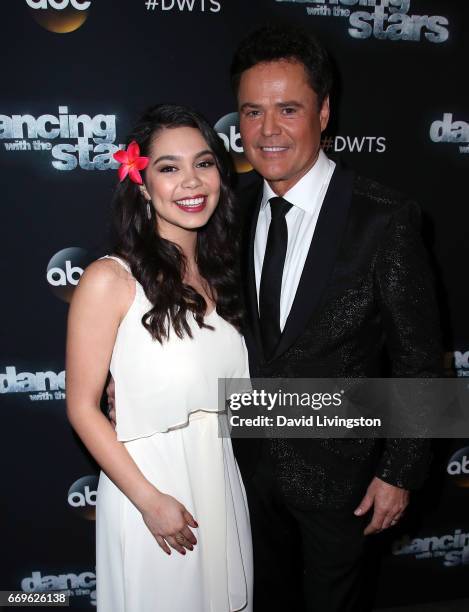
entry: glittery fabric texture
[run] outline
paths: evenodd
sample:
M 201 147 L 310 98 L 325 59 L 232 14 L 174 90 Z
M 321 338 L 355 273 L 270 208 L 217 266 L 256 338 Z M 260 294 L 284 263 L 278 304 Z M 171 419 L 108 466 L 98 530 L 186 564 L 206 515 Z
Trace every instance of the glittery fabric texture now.
M 420 210 L 418 206 L 387 188 L 365 178 L 355 177 L 351 183 L 346 218 L 327 281 L 319 299 L 304 328 L 285 351 L 269 362 L 261 359 L 251 321 L 246 338 L 250 356 L 251 376 L 256 377 L 379 377 L 385 375 L 396 377 L 426 377 L 442 375 L 442 353 L 438 311 L 428 257 L 420 235 Z M 236 441 L 237 457 L 244 475 L 248 476 L 256 461 L 261 443 L 268 444 L 280 489 L 290 502 L 302 507 L 335 507 L 351 504 L 360 499 L 374 474 L 389 483 L 410 489 L 419 487 L 425 478 L 429 460 L 429 441 L 421 439 L 377 440 L 369 439 L 351 440 L 284 439 L 259 442 L 251 440 Z M 314 236 L 312 240 L 327 239 L 329 227 L 317 224 L 322 236 Z M 314 291 L 316 279 L 304 275 L 302 281 Z M 248 266 L 245 271 L 247 283 L 252 270 Z M 323 206 L 334 206 L 326 200 Z

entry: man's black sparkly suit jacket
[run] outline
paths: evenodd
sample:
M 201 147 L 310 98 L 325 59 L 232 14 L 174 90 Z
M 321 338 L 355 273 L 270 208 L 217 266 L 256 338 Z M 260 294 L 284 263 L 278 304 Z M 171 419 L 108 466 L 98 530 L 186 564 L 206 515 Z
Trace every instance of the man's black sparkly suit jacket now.
M 420 215 L 418 206 L 377 183 L 357 176 L 337 165 L 323 204 L 297 292 L 279 344 L 271 360 L 264 360 L 260 336 L 254 270 L 253 244 L 262 191 L 261 183 L 251 186 L 240 198 L 245 220 L 243 255 L 247 324 L 245 332 L 252 377 L 382 377 L 383 352 L 387 355 L 388 375 L 395 377 L 425 377 L 441 375 L 442 361 L 438 313 L 427 255 L 420 236 Z M 290 502 L 302 507 L 335 507 L 359 502 L 374 474 L 391 484 L 410 489 L 420 486 L 425 477 L 429 460 L 429 443 L 424 440 L 393 439 L 387 440 L 361 439 L 290 439 L 277 440 L 233 440 L 237 459 L 244 478 L 250 478 L 264 444 L 268 446 L 275 477 L 282 493 Z

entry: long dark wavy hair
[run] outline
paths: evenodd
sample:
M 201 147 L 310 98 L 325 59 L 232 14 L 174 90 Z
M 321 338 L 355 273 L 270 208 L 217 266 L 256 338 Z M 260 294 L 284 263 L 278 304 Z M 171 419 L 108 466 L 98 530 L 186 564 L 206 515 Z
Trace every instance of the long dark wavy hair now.
M 116 189 L 113 210 L 113 252 L 127 261 L 136 280 L 141 284 L 152 307 L 142 318 L 142 323 L 154 339 L 161 343 L 169 337 L 171 326 L 178 337 L 192 336 L 187 317 L 193 315 L 199 327 L 211 327 L 203 322 L 207 304 L 203 297 L 192 287 L 183 282 L 186 261 L 180 247 L 158 235 L 155 211 L 151 205 L 151 220 L 147 215 L 146 201 L 135 183 L 126 178 Z M 207 224 L 197 230 L 196 261 L 201 276 L 207 283 L 216 301 L 216 308 L 219 315 L 240 330 L 242 325 L 242 313 L 238 266 L 238 224 L 235 218 L 232 184 L 234 174 L 230 157 L 221 139 L 203 117 L 191 109 L 182 106 L 161 104 L 151 107 L 141 116 L 128 138 L 127 144 L 135 140 L 139 145 L 141 155 L 148 156 L 153 140 L 161 130 L 182 127 L 191 127 L 199 130 L 213 153 L 221 183 L 219 203 Z

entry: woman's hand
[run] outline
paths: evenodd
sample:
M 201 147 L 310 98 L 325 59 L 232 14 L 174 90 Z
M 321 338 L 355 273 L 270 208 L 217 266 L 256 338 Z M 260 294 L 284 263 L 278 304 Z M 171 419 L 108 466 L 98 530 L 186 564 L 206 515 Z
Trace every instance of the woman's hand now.
M 171 554 L 170 546 L 182 554 L 186 554 L 186 549 L 192 550 L 197 541 L 189 526 L 196 528 L 199 526 L 193 517 L 181 503 L 171 496 L 163 493 L 159 492 L 157 498 L 148 503 L 145 508 L 141 510 L 143 519 L 145 523 L 156 539 L 159 545 L 167 554 Z

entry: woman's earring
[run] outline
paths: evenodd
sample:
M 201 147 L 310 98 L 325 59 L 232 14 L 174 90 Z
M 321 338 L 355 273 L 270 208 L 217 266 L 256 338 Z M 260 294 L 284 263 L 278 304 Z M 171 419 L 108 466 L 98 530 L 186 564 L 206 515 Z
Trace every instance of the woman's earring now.
M 146 204 L 147 216 L 150 221 L 152 217 L 151 206 L 151 202 L 149 199 Z

